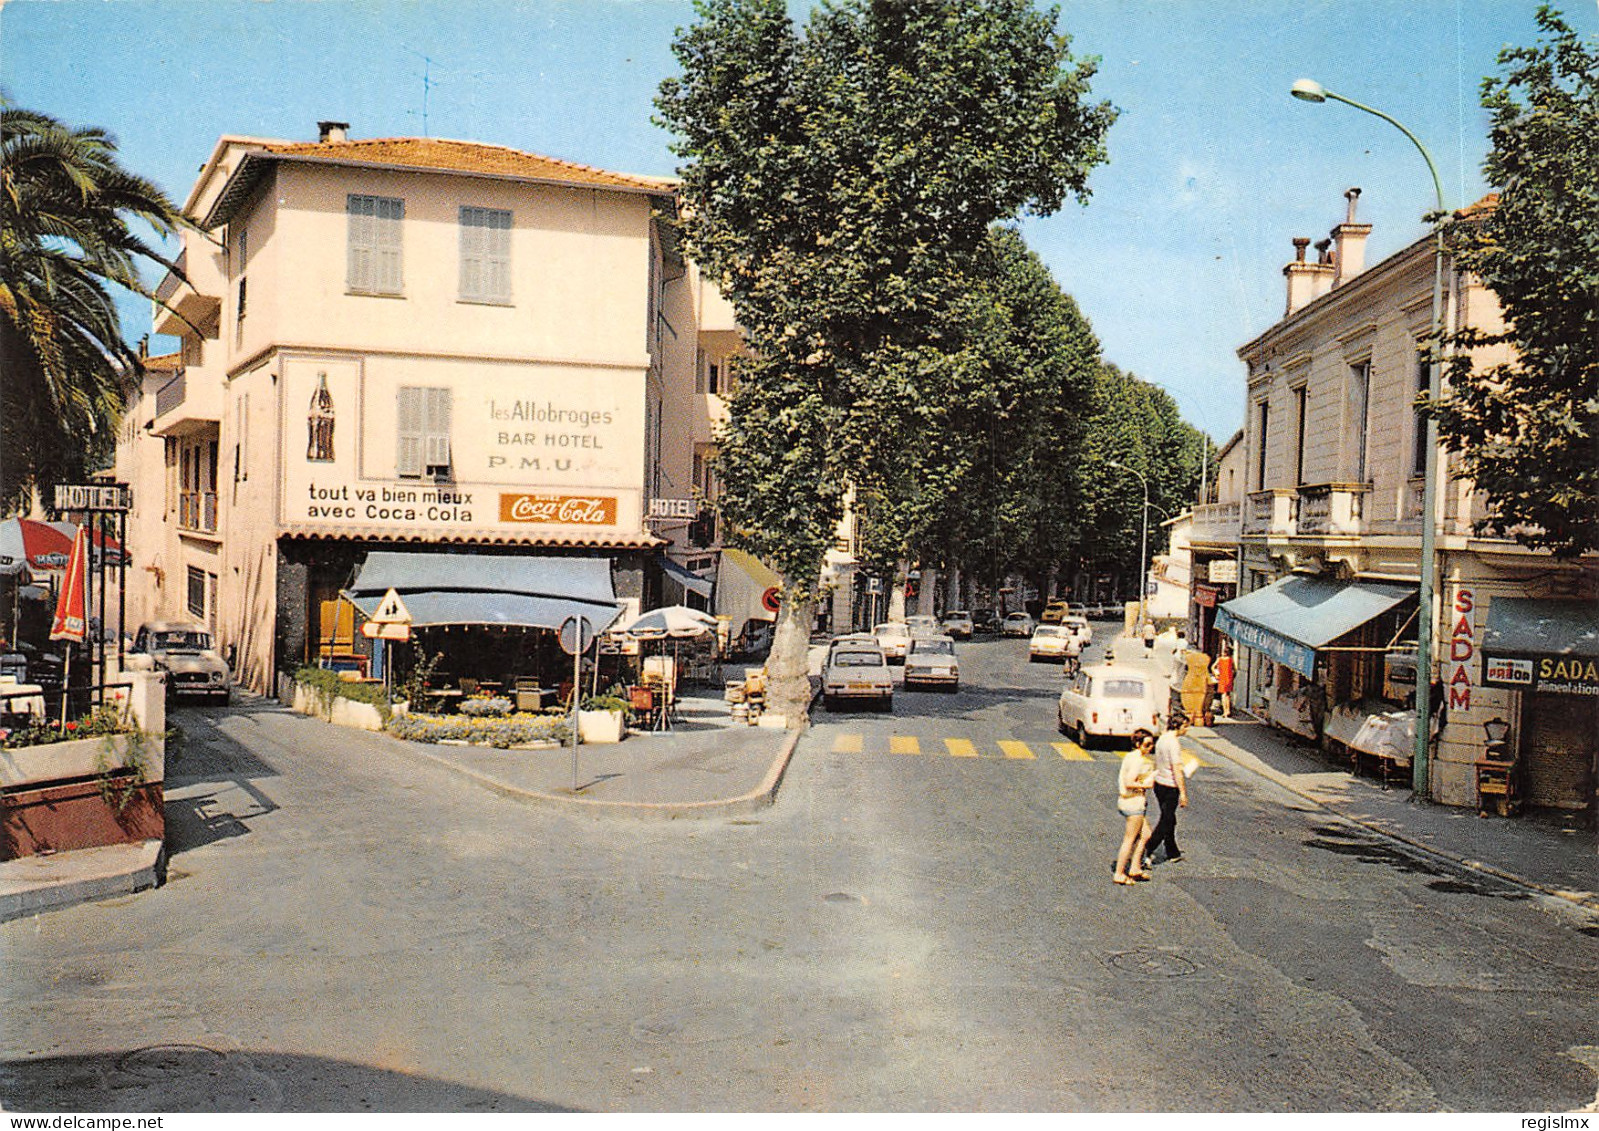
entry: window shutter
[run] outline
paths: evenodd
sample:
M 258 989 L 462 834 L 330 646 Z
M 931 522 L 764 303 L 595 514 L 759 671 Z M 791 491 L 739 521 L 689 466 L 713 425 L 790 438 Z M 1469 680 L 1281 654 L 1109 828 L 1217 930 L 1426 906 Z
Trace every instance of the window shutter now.
M 366 209 L 370 203 L 370 199 L 350 194 L 347 199 L 348 226 L 347 235 L 347 288 L 353 290 L 372 290 L 372 272 L 370 216 Z
M 425 390 L 417 387 L 399 387 L 397 398 L 397 438 L 396 461 L 397 476 L 412 477 L 421 476 L 423 469 L 423 403 Z
M 499 301 L 509 301 L 511 297 L 510 266 L 510 241 L 511 213 L 507 211 L 490 213 L 492 223 L 484 232 L 486 239 L 486 290 L 489 297 Z
M 425 455 L 424 464 L 428 467 L 448 467 L 451 463 L 450 440 L 451 410 L 451 390 L 447 388 L 427 388 L 426 392 L 425 413 Z
M 476 299 L 484 297 L 484 284 L 483 229 L 481 225 L 481 210 L 462 206 L 460 210 L 460 296 L 465 299 Z
M 378 289 L 386 293 L 398 294 L 403 290 L 402 245 L 403 200 L 380 199 L 376 202 L 378 206 L 376 250 L 378 263 Z

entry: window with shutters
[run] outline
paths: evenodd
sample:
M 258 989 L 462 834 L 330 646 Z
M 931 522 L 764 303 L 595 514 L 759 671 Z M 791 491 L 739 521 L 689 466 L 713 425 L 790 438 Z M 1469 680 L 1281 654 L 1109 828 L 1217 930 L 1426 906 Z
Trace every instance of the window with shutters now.
M 396 469 L 397 477 L 447 479 L 451 473 L 450 425 L 451 421 L 451 392 L 450 388 L 405 386 L 398 389 Z
M 351 292 L 385 295 L 400 295 L 403 290 L 402 227 L 405 203 L 398 199 L 351 194 L 347 198 L 348 229 L 347 252 L 347 286 Z
M 512 214 L 508 211 L 462 206 L 459 211 L 460 257 L 459 295 L 462 301 L 508 304 L 512 301 L 510 266 Z

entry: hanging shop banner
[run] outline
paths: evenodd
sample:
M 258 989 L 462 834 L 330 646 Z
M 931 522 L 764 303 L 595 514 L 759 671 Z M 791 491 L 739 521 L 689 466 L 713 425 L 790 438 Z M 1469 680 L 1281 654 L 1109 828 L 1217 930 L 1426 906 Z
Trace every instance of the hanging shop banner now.
M 1241 645 L 1252 649 L 1308 678 L 1314 675 L 1316 652 L 1311 648 L 1231 615 L 1225 606 L 1219 606 L 1216 613 L 1215 629 Z

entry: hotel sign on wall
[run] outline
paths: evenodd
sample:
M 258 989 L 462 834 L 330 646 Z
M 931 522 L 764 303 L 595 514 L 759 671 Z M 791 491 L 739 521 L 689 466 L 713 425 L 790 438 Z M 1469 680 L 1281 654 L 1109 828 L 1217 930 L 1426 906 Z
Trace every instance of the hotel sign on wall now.
M 643 528 L 644 412 L 635 374 L 598 368 L 506 367 L 487 380 L 482 367 L 463 362 L 412 359 L 293 356 L 283 359 L 280 408 L 283 424 L 279 519 L 284 529 L 309 533 L 402 533 L 417 537 L 532 534 L 548 537 L 639 533 Z

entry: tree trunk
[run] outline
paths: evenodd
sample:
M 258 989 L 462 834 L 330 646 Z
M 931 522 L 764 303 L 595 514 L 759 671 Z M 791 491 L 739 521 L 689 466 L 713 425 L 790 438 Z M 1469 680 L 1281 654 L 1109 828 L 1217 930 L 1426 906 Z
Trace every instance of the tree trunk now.
M 917 613 L 927 615 L 937 615 L 937 590 L 940 574 L 939 569 L 923 567 L 922 575 L 917 585 Z
M 801 729 L 806 726 L 812 691 L 809 675 L 809 642 L 815 615 L 815 596 L 809 596 L 803 600 L 794 600 L 792 593 L 785 593 L 778 615 L 773 642 L 766 664 L 767 682 L 767 711 L 784 716 L 789 729 Z
M 952 567 L 947 571 L 946 580 L 945 611 L 964 609 L 969 607 L 961 602 L 961 572 L 959 567 Z
M 905 588 L 909 566 L 908 562 L 902 560 L 896 563 L 894 575 L 889 595 L 887 620 L 903 622 L 906 616 L 906 607 Z

